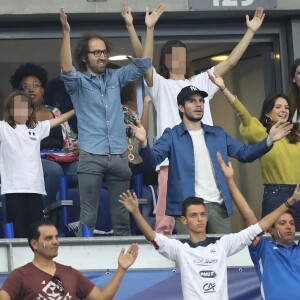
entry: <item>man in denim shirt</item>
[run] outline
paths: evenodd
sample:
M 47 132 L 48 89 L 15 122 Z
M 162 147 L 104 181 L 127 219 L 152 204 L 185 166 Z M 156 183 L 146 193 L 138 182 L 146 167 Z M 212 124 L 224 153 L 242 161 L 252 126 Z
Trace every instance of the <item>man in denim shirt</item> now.
M 226 181 L 217 162 L 217 152 L 220 152 L 227 164 L 228 156 L 233 157 L 242 162 L 251 162 L 269 151 L 273 143 L 287 134 L 290 129 L 289 123 L 273 125 L 268 138 L 255 145 L 245 145 L 233 139 L 219 126 L 210 126 L 201 123 L 204 109 L 204 99 L 208 94 L 194 86 L 188 86 L 183 88 L 177 97 L 179 112 L 182 122 L 172 129 L 167 128 L 151 149 L 147 145 L 147 141 L 145 131 L 141 125 L 136 126 L 131 125 L 135 136 L 141 143 L 140 155 L 147 166 L 156 166 L 168 157 L 170 162 L 169 167 L 166 214 L 177 218 L 176 225 L 177 233 L 186 233 L 186 227 L 181 225 L 180 221 L 182 201 L 191 196 L 204 198 L 208 216 L 207 233 L 227 233 L 232 231 L 229 217 L 232 213 L 232 199 Z M 229 93 L 228 88 L 225 93 Z
M 79 68 L 77 72 L 72 65 L 72 59 L 70 43 L 70 27 L 63 7 L 60 16 L 63 32 L 63 37 L 61 51 L 61 61 L 62 75 L 66 88 L 72 99 L 78 121 L 79 140 L 78 144 L 80 157 L 78 169 L 78 175 L 81 205 L 80 220 L 78 235 L 81 236 L 82 225 L 86 225 L 93 230 L 96 224 L 100 190 L 101 184 L 104 176 L 108 187 L 112 225 L 115 235 L 130 235 L 129 214 L 118 202 L 119 195 L 129 188 L 131 173 L 125 153 L 127 146 L 120 96 L 121 88 L 130 81 L 134 81 L 144 74 L 151 66 L 150 58 L 140 59 L 131 58 L 131 64 L 116 70 L 106 68 L 108 61 L 109 49 L 106 41 L 98 35 L 85 35 L 79 42 L 74 56 Z

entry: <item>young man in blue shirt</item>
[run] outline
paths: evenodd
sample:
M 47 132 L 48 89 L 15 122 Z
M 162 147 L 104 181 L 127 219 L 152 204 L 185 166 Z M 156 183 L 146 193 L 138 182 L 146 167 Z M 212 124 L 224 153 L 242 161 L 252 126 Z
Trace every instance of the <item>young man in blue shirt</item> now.
M 171 129 L 167 128 L 151 149 L 148 147 L 145 131 L 141 125 L 136 126 L 132 125 L 132 129 L 141 146 L 140 154 L 145 164 L 152 167 L 160 164 L 165 158 L 169 158 L 169 167 L 166 214 L 177 217 L 176 225 L 177 233 L 186 233 L 186 228 L 182 226 L 180 221 L 182 201 L 191 196 L 196 196 L 204 199 L 208 213 L 209 219 L 207 233 L 231 233 L 231 226 L 229 217 L 232 213 L 232 199 L 224 176 L 217 162 L 217 152 L 220 152 L 227 164 L 228 156 L 233 157 L 242 162 L 251 162 L 263 155 L 270 150 L 273 143 L 289 133 L 291 125 L 287 123 L 274 125 L 268 138 L 255 145 L 246 145 L 233 139 L 220 126 L 209 126 L 201 122 L 204 110 L 204 103 L 207 93 L 194 86 L 187 86 L 182 89 L 177 98 L 179 112 L 182 122 Z M 227 88 L 226 93 L 231 93 Z

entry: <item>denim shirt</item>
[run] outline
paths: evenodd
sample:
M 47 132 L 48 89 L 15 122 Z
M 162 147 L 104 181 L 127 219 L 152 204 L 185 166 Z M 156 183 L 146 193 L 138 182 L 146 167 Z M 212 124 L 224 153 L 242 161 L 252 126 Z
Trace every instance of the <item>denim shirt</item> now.
M 147 147 L 139 151 L 145 165 L 150 167 L 154 167 L 160 164 L 165 158 L 169 157 L 169 167 L 167 191 L 167 201 L 166 214 L 173 216 L 180 216 L 182 211 L 182 203 L 187 197 L 195 195 L 195 169 L 193 143 L 191 137 L 183 122 L 171 129 L 167 128 L 151 149 Z M 219 188 L 229 216 L 233 213 L 231 195 L 224 176 L 218 164 L 217 157 L 217 152 L 220 152 L 225 162 L 228 163 L 228 156 L 233 157 L 242 162 L 251 162 L 268 152 L 271 148 L 267 147 L 266 139 L 257 144 L 251 145 L 246 145 L 230 137 L 221 127 L 202 124 L 205 142 L 209 153 L 216 176 L 217 184 Z
M 78 121 L 78 144 L 79 148 L 89 153 L 101 155 L 116 154 L 120 154 L 126 151 L 127 147 L 127 142 L 120 96 L 121 88 L 131 81 L 134 81 L 146 73 L 151 66 L 151 58 L 146 58 L 142 59 L 130 58 L 131 64 L 119 69 L 108 69 L 99 77 L 86 72 L 76 71 L 74 66 L 69 74 L 60 74 L 63 80 L 67 91 L 70 95 Z

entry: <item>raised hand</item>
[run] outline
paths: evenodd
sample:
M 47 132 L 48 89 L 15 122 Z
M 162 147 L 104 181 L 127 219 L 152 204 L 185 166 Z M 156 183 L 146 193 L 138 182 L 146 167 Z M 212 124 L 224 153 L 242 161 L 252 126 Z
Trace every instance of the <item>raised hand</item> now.
M 219 151 L 218 153 L 217 151 L 217 155 L 218 163 L 223 173 L 227 180 L 228 179 L 232 179 L 234 175 L 234 170 L 231 163 L 232 162 L 228 162 L 228 167 L 225 163 Z
M 119 255 L 118 259 L 118 263 L 120 267 L 124 270 L 126 270 L 133 264 L 136 259 L 138 255 L 138 251 L 139 247 L 138 244 L 135 243 L 130 246 L 130 247 L 125 254 L 125 250 L 123 247 Z
M 126 26 L 131 26 L 133 23 L 133 18 L 131 12 L 131 8 L 126 6 L 126 0 L 123 0 L 122 3 L 122 10 L 121 14 L 126 24 Z
M 69 33 L 71 31 L 70 26 L 67 19 L 67 15 L 66 15 L 63 7 L 61 7 L 60 12 L 60 19 L 62 26 L 63 31 Z
M 300 200 L 300 186 L 298 183 L 294 191 L 293 196 L 292 196 L 295 201 L 296 199 L 296 202 L 299 202 Z
M 207 72 L 208 76 L 211 81 L 222 90 L 224 89 L 225 85 L 224 81 L 221 76 L 218 75 L 217 72 L 213 72 L 214 76 L 208 71 Z
M 148 7 L 146 8 L 145 23 L 148 29 L 149 28 L 153 28 L 162 14 L 163 14 L 165 8 L 163 3 L 160 3 L 153 11 L 150 15 L 150 11 Z
M 129 190 L 125 193 L 122 193 L 120 196 L 119 202 L 131 213 L 135 212 L 134 211 L 139 209 L 139 205 L 137 197 L 135 193 L 131 193 Z
M 252 30 L 255 33 L 260 27 L 264 19 L 265 15 L 263 12 L 263 8 L 262 7 L 258 7 L 255 12 L 254 16 L 252 20 L 249 20 L 249 15 L 246 15 L 246 22 L 248 29 Z
M 132 123 L 130 124 L 132 131 L 133 135 L 140 143 L 144 143 L 145 142 L 147 137 L 146 132 L 143 126 L 142 126 L 140 121 L 136 121 L 137 125 L 135 125 Z
M 272 143 L 273 143 L 283 138 L 288 135 L 291 131 L 294 125 L 289 122 L 278 121 L 276 124 L 274 124 L 270 130 L 268 139 L 270 138 Z

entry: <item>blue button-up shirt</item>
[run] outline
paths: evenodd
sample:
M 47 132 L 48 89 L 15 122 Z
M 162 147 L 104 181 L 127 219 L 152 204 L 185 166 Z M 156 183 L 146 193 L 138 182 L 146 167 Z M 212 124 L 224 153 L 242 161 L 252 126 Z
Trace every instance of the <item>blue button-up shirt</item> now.
M 167 128 L 151 149 L 148 147 L 139 150 L 145 164 L 150 167 L 154 167 L 160 164 L 165 158 L 169 157 L 169 167 L 167 191 L 167 198 L 166 215 L 180 216 L 182 212 L 182 203 L 187 197 L 195 195 L 195 168 L 193 144 L 192 139 L 184 124 L 185 123 L 181 123 L 172 129 Z M 246 145 L 230 137 L 221 127 L 202 124 L 204 132 L 204 138 L 212 163 L 216 176 L 217 183 L 219 188 L 229 216 L 233 213 L 231 195 L 224 176 L 218 164 L 217 157 L 217 152 L 220 152 L 225 162 L 228 163 L 228 156 L 233 157 L 242 162 L 251 162 L 258 158 L 270 150 L 266 143 L 266 139 L 257 144 L 251 145 Z
M 127 148 L 127 143 L 120 96 L 121 88 L 131 81 L 134 81 L 146 73 L 151 66 L 151 58 L 146 58 L 142 59 L 130 58 L 131 64 L 119 69 L 108 69 L 99 77 L 86 72 L 76 71 L 74 67 L 70 73 L 61 75 L 67 91 L 70 95 L 78 121 L 78 144 L 79 148 L 90 153 L 101 155 L 114 154 L 122 154 Z

